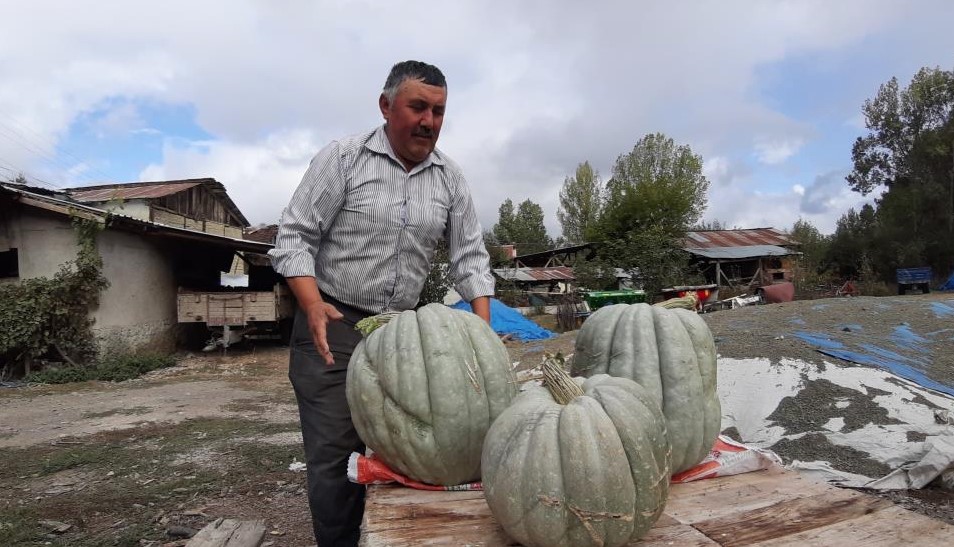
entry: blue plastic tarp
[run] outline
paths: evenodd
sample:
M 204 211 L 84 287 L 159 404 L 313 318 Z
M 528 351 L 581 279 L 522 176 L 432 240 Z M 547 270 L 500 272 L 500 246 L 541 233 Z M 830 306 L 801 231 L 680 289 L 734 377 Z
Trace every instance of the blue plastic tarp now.
M 793 332 L 793 336 L 809 344 L 821 353 L 850 362 L 880 368 L 930 389 L 950 395 L 954 395 L 954 387 L 935 380 L 927 372 L 933 358 L 932 347 L 932 339 L 941 334 L 946 335 L 946 330 L 922 335 L 915 332 L 906 324 L 895 328 L 887 341 L 894 345 L 894 350 L 867 343 L 849 344 L 847 340 L 841 340 L 840 334 L 799 331 Z
M 554 333 L 538 325 L 524 316 L 518 311 L 505 305 L 497 299 L 491 299 L 491 326 L 495 332 L 501 335 L 508 334 L 519 340 L 540 340 L 555 337 Z M 470 304 L 462 300 L 450 307 L 467 311 L 472 311 Z
M 938 290 L 945 291 L 954 291 L 954 272 L 948 279 Z

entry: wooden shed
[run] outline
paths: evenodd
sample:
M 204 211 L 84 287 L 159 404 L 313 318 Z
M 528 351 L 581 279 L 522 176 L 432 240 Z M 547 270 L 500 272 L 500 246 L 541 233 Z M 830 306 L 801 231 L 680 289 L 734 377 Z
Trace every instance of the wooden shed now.
M 723 287 L 751 289 L 793 280 L 794 262 L 800 254 L 798 250 L 799 244 L 790 238 L 788 234 L 775 228 L 698 231 L 689 231 L 684 242 L 684 250 L 691 254 L 702 270 L 707 282 Z

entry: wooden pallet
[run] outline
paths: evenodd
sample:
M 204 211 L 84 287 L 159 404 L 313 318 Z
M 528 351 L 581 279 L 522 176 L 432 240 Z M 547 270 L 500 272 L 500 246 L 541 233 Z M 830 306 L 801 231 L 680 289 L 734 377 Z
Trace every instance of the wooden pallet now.
M 728 546 L 761 545 L 837 546 L 862 545 L 869 547 L 896 545 L 954 545 L 954 526 L 908 511 L 880 498 L 812 481 L 790 471 L 772 470 L 672 486 L 665 513 L 646 537 L 631 545 L 650 546 Z M 415 545 L 502 546 L 515 545 L 495 522 L 480 492 L 428 492 L 387 485 L 371 487 L 368 492 L 361 544 L 366 547 Z

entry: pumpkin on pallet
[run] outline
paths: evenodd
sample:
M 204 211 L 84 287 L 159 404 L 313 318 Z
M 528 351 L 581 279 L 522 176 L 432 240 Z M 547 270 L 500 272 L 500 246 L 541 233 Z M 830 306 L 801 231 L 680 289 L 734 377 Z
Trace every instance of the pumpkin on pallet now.
M 673 474 L 697 465 L 710 451 L 721 427 L 721 408 L 716 388 L 716 351 L 712 333 L 698 313 L 684 309 L 671 309 L 639 303 L 630 305 L 620 304 L 600 308 L 587 319 L 577 336 L 571 373 L 586 377 L 598 374 L 607 374 L 634 380 L 657 398 L 665 415 L 673 451 Z
M 562 369 L 562 359 L 548 358 L 543 365 L 545 387 L 529 384 L 492 426 L 485 440 L 482 459 L 485 498 L 497 522 L 514 539 L 527 547 L 612 546 L 624 545 L 646 534 L 662 513 L 668 495 L 671 459 L 665 419 L 654 397 L 633 381 L 601 374 L 588 379 L 573 379 Z
M 416 310 L 395 314 L 382 326 L 369 333 L 358 345 L 349 364 L 346 391 L 354 425 L 361 439 L 390 467 L 415 480 L 436 485 L 455 485 L 479 480 L 482 443 L 489 427 L 515 397 L 517 388 L 507 350 L 490 326 L 476 315 L 439 304 L 430 304 Z

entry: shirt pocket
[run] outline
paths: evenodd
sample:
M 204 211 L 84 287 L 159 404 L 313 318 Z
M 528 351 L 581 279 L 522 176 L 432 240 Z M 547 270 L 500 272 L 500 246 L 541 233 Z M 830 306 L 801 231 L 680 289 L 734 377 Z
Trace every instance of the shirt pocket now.
M 429 196 L 425 195 L 419 198 L 409 197 L 408 204 L 408 228 L 410 232 L 420 244 L 428 248 L 433 246 L 443 237 L 447 222 L 450 206 L 446 201 L 436 196 Z

